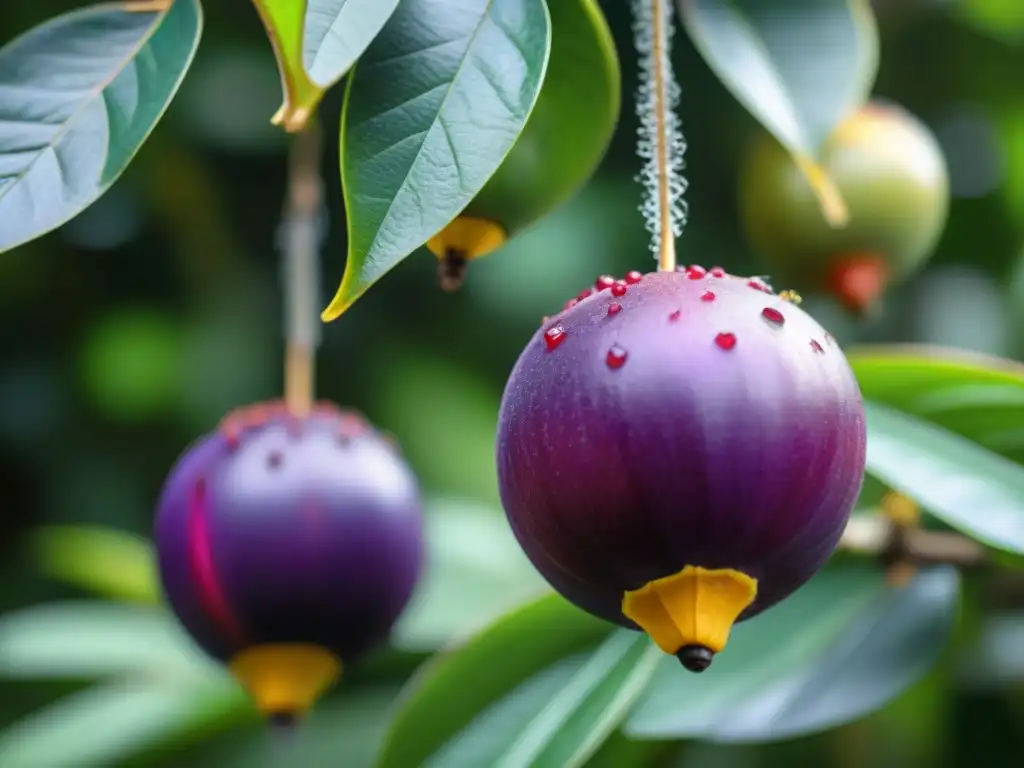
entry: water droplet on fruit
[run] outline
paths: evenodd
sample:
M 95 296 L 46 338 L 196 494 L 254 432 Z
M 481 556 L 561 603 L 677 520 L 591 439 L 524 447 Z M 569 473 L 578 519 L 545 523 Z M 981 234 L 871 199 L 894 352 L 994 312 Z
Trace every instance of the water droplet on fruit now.
M 726 275 L 724 268 L 717 266 L 710 268 L 709 273 L 712 277 L 719 278 L 724 278 Z
M 282 466 L 284 459 L 283 454 L 279 451 L 272 451 L 267 455 L 266 462 L 268 468 L 272 470 L 278 469 Z
M 578 303 L 578 299 L 570 299 L 565 303 L 563 307 L 563 311 L 566 311 L 574 307 Z
M 768 321 L 773 324 L 781 326 L 785 321 L 784 317 L 780 311 L 771 307 L 765 307 L 762 311 L 762 316 Z
M 668 318 L 670 322 L 675 322 L 679 320 L 681 316 L 681 310 L 675 310 L 669 314 Z
M 751 278 L 747 281 L 747 285 L 752 288 L 767 293 L 772 293 L 771 287 L 765 282 L 759 278 Z
M 615 369 L 622 367 L 626 361 L 627 355 L 626 351 L 620 347 L 616 346 L 612 346 L 607 353 L 606 360 L 608 367 Z
M 687 268 L 686 273 L 689 279 L 694 280 L 702 279 L 706 276 L 707 272 L 704 268 L 698 265 L 692 265 Z
M 707 302 L 714 301 L 716 297 L 715 293 L 710 290 L 705 290 L 701 296 L 701 300 Z
M 555 326 L 546 331 L 544 335 L 545 342 L 548 350 L 553 350 L 563 342 L 566 336 L 564 331 L 561 326 Z
M 614 315 L 620 312 L 622 308 L 620 304 L 612 302 L 614 303 L 609 304 L 607 311 L 608 315 Z
M 621 297 L 626 294 L 628 289 L 625 281 L 617 281 L 611 288 L 612 295 L 617 297 Z
M 643 273 L 634 270 L 627 273 L 625 277 L 625 282 L 628 284 L 636 284 L 640 282 L 643 278 Z
M 602 291 L 612 287 L 615 282 L 614 278 L 608 275 L 600 275 L 595 281 L 594 288 L 598 291 Z
M 826 332 L 824 336 L 825 339 L 827 344 L 830 345 L 834 344 L 835 340 L 833 336 L 830 333 Z
M 591 288 L 583 289 L 578 295 L 576 300 L 581 301 L 593 294 Z
M 812 339 L 810 342 L 810 345 L 814 351 L 820 353 L 824 353 L 824 350 L 820 343 L 816 340 Z
M 716 345 L 725 350 L 730 350 L 734 348 L 736 344 L 736 336 L 732 333 L 724 332 L 716 335 L 715 340 Z

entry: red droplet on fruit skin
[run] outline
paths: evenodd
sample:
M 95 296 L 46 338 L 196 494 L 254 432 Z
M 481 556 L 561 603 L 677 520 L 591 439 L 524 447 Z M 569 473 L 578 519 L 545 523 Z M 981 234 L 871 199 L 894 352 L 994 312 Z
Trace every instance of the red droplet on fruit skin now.
M 715 293 L 710 290 L 705 290 L 701 296 L 701 300 L 707 302 L 714 301 L 716 297 Z
M 576 300 L 581 301 L 593 294 L 591 288 L 583 289 L 578 295 Z
M 747 281 L 747 285 L 752 288 L 769 294 L 773 292 L 770 286 L 762 280 L 755 277 L 756 278 L 751 278 Z
M 616 346 L 612 346 L 609 350 L 606 357 L 607 366 L 613 369 L 617 369 L 622 367 L 626 361 L 627 355 L 626 351 L 620 347 Z
M 573 307 L 580 302 L 576 299 L 570 299 L 565 303 L 563 307 L 563 311 L 566 311 L 573 308 Z
M 701 266 L 697 265 L 692 265 L 687 268 L 686 273 L 689 279 L 696 280 L 704 278 L 708 272 Z
M 628 289 L 625 281 L 617 281 L 611 288 L 611 292 L 613 296 L 620 297 L 624 296 L 627 292 Z
M 565 339 L 566 335 L 561 326 L 554 326 L 545 332 L 544 337 L 547 348 L 549 351 L 554 349 L 562 343 Z
M 612 302 L 614 303 L 609 304 L 607 311 L 607 315 L 614 315 L 620 312 L 622 308 L 620 304 Z
M 779 310 L 771 307 L 765 307 L 762 311 L 762 316 L 768 321 L 773 324 L 780 326 L 784 324 L 785 318 Z
M 627 273 L 625 277 L 625 282 L 628 284 L 635 284 L 639 283 L 643 278 L 643 274 L 640 272 L 635 270 Z
M 730 350 L 734 348 L 736 344 L 736 336 L 732 333 L 725 332 L 717 334 L 715 338 L 715 344 L 724 350 Z
M 710 268 L 709 273 L 712 277 L 719 278 L 723 278 L 727 275 L 725 271 L 722 267 L 717 266 Z
M 810 342 L 811 348 L 816 352 L 820 353 L 824 353 L 824 349 L 818 341 L 813 338 Z
M 608 275 L 601 275 L 595 280 L 594 289 L 600 292 L 612 287 L 615 282 L 614 278 Z
M 679 320 L 681 316 L 681 310 L 675 310 L 669 314 L 668 318 L 670 322 L 675 322 Z

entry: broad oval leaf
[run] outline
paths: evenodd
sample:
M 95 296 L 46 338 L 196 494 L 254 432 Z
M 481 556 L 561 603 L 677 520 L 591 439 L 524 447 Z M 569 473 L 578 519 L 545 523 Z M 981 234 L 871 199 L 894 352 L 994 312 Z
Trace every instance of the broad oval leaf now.
M 164 11 L 129 10 L 126 3 L 106 3 L 63 15 L 35 28 L 0 49 L 0 253 L 57 228 L 93 203 L 121 174 L 167 108 L 192 61 L 201 34 L 202 16 L 198 0 L 174 0 Z
M 302 130 L 317 107 L 325 92 L 347 72 L 378 33 L 397 6 L 399 0 L 253 0 L 265 28 L 278 64 L 284 97 L 283 104 L 270 121 L 290 132 Z
M 486 765 L 498 768 L 568 768 L 584 765 L 618 726 L 645 688 L 663 655 L 644 634 L 618 629 L 592 653 L 577 654 L 559 661 L 524 681 L 506 696 L 483 711 L 425 764 L 434 768 L 456 765 Z
M 562 0 L 549 4 L 552 32 L 550 59 L 540 95 L 520 137 L 500 168 L 460 215 L 493 222 L 503 234 L 488 245 L 498 246 L 566 202 L 592 174 L 606 152 L 618 121 L 621 103 L 621 72 L 612 34 L 596 0 Z M 473 249 L 458 241 L 458 226 L 445 228 L 427 244 L 439 258 L 453 246 L 473 259 L 488 254 L 490 250 Z
M 41 571 L 50 577 L 110 598 L 147 603 L 158 603 L 161 597 L 152 545 L 145 539 L 129 533 L 109 528 L 89 526 L 54 526 L 38 529 L 31 538 L 34 559 Z
M 506 697 L 524 681 L 557 663 L 593 648 L 613 630 L 610 625 L 579 610 L 557 595 L 548 595 L 515 610 L 495 622 L 460 647 L 438 654 L 423 666 L 411 680 L 402 696 L 388 732 L 378 764 L 382 768 L 408 768 L 421 765 L 439 750 L 454 736 L 471 724 L 480 712 Z
M 544 0 L 404 0 L 364 54 L 350 76 L 343 110 L 340 139 L 341 173 L 347 213 L 348 255 L 341 285 L 322 317 L 326 322 L 338 317 L 379 278 L 450 223 L 484 186 L 509 153 L 523 129 L 540 92 L 552 43 L 550 19 Z
M 856 347 L 850 350 L 848 357 L 865 398 L 913 415 L 961 435 L 1017 462 L 1024 463 L 1024 365 L 1014 361 L 952 348 L 900 344 Z
M 866 407 L 868 428 L 867 471 L 893 489 L 913 499 L 947 524 L 992 547 L 1024 555 L 1024 467 L 986 449 L 963 437 L 909 415 L 876 403 L 867 402 Z
M 218 669 L 192 643 L 169 614 L 159 609 L 98 602 L 81 601 L 51 603 L 10 612 L 0 618 L 0 677 L 12 678 L 89 679 L 130 673 L 172 677 L 177 680 L 204 678 L 218 675 Z
M 882 571 L 869 567 L 831 567 L 778 606 L 734 628 L 727 651 L 718 656 L 709 670 L 698 677 L 687 674 L 673 658 L 664 659 L 664 666 L 625 726 L 627 736 L 646 739 L 696 738 L 726 742 L 764 742 L 787 739 L 832 728 L 878 709 L 918 681 L 937 662 L 955 623 L 959 601 L 959 577 L 954 568 L 943 567 L 920 572 L 906 588 L 887 587 Z
M 822 144 L 839 122 L 865 101 L 875 80 L 878 64 L 878 31 L 868 0 L 777 0 L 767 3 L 762 0 L 677 0 L 684 25 L 698 51 L 734 97 L 789 150 L 817 193 L 826 216 L 832 224 L 843 224 L 847 214 L 839 193 L 815 161 Z
M 118 765 L 152 747 L 187 731 L 223 718 L 233 712 L 245 712 L 245 693 L 230 681 L 213 678 L 190 685 L 154 685 L 146 681 L 124 681 L 96 686 L 63 699 L 17 722 L 0 733 L 0 761 L 7 768 L 102 768 Z
M 546 583 L 533 567 L 517 543 L 503 515 L 490 509 L 448 500 L 434 500 L 428 504 L 425 519 L 425 534 L 427 549 L 425 572 L 409 605 L 392 633 L 392 643 L 403 651 L 431 651 L 452 640 L 478 630 L 514 607 L 549 590 Z

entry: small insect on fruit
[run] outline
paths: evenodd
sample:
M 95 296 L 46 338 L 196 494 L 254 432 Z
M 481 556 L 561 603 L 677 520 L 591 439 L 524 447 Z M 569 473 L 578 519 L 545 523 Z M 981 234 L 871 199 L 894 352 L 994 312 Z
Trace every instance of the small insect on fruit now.
M 165 594 L 184 627 L 207 653 L 226 664 L 252 695 L 260 711 L 273 721 L 288 722 L 303 714 L 338 677 L 342 668 L 384 639 L 411 596 L 422 566 L 422 525 L 418 483 L 390 441 L 357 416 L 325 403 L 317 406 L 307 418 L 292 417 L 280 402 L 245 407 L 228 415 L 217 430 L 198 441 L 177 461 L 166 482 L 157 508 L 156 533 L 159 567 Z
M 926 126 L 900 107 L 871 103 L 844 120 L 824 145 L 820 158 L 821 166 L 837 188 L 846 205 L 849 221 L 843 226 L 832 227 L 825 219 L 814 193 L 788 152 L 766 133 L 756 141 L 741 168 L 739 191 L 741 216 L 751 244 L 768 269 L 800 290 L 829 293 L 854 313 L 869 311 L 887 287 L 909 278 L 931 255 L 943 230 L 949 206 L 948 172 L 940 146 Z
M 865 467 L 866 426 L 862 396 L 846 359 L 832 338 L 797 305 L 773 293 L 766 282 L 693 267 L 644 275 L 615 297 L 607 284 L 542 326 L 522 353 L 508 381 L 500 411 L 496 453 L 501 498 L 513 532 L 533 564 L 557 591 L 581 608 L 611 622 L 647 632 L 663 651 L 677 656 L 689 670 L 702 671 L 726 644 L 733 623 L 756 615 L 791 594 L 819 570 L 835 549 L 861 488 Z

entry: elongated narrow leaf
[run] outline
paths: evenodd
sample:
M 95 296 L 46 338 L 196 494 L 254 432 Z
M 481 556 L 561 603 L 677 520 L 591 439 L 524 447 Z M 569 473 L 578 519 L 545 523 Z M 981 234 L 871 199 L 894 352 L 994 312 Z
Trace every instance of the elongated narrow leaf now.
M 56 526 L 39 529 L 33 536 L 33 553 L 39 568 L 48 576 L 107 597 L 146 603 L 157 603 L 160 595 L 152 546 L 147 540 L 128 533 L 108 528 L 77 526 Z
M 349 79 L 341 126 L 341 172 L 348 217 L 348 256 L 341 286 L 322 318 L 334 320 L 378 279 L 446 226 L 477 195 L 508 154 L 525 125 L 541 89 L 551 45 L 550 20 L 544 0 L 460 0 L 454 3 L 434 0 L 404 0 L 365 53 Z
M 913 499 L 951 526 L 993 547 L 1020 554 L 1024 553 L 1024 467 L 992 452 L 954 433 L 876 403 L 866 403 L 868 428 L 867 467 L 869 472 L 890 487 Z
M 0 763 L 7 768 L 97 768 L 119 765 L 149 748 L 200 724 L 210 722 L 245 706 L 245 696 L 241 689 L 227 681 L 215 679 L 196 684 L 159 686 L 142 681 L 119 682 L 91 688 L 60 701 L 16 723 L 0 734 Z
M 1015 361 L 948 348 L 906 344 L 852 348 L 848 356 L 865 398 L 910 414 L 966 437 L 983 446 L 1019 462 L 1024 462 L 1024 366 Z
M 646 696 L 627 721 L 626 732 L 630 737 L 653 739 L 698 738 L 714 741 L 759 742 L 782 740 L 823 730 L 857 719 L 883 706 L 917 681 L 938 659 L 955 622 L 959 598 L 959 577 L 954 568 L 924 570 L 905 588 L 886 587 L 884 574 L 870 567 L 843 567 L 829 568 L 781 604 L 733 629 L 728 648 L 699 678 L 685 673 L 674 659 L 665 660 Z
M 21 678 L 85 679 L 132 673 L 179 678 L 183 676 L 208 677 L 219 673 L 183 633 L 172 617 L 161 609 L 83 601 L 64 603 L 51 603 L 11 612 L 0 617 L 0 677 Z
M 378 764 L 382 768 L 404 768 L 421 765 L 473 721 L 480 712 L 505 697 L 526 680 L 557 663 L 594 647 L 612 630 L 611 626 L 580 611 L 558 596 L 550 594 L 516 610 L 496 621 L 461 647 L 435 656 L 409 683 L 391 725 Z
M 271 120 L 291 133 L 303 129 L 328 88 L 336 82 L 350 69 L 397 7 L 398 0 L 252 0 L 265 27 L 277 60 L 284 97 L 282 106 Z
M 807 173 L 834 223 L 840 223 L 845 215 L 841 199 L 830 199 L 838 194 L 815 162 L 822 143 L 842 119 L 865 101 L 875 80 L 878 60 L 877 26 L 867 0 L 698 0 L 677 0 L 685 28 L 706 62 L 743 106 L 792 153 L 802 169 Z
M 0 49 L 0 253 L 54 229 L 94 202 L 120 175 L 163 114 L 190 65 L 201 34 L 202 18 L 198 0 L 174 0 L 164 12 L 128 11 L 126 3 L 107 3 L 68 13 L 34 29 Z
M 414 651 L 429 651 L 481 628 L 516 606 L 549 590 L 546 583 L 529 562 L 516 541 L 503 515 L 493 510 L 447 500 L 434 500 L 428 504 L 425 522 L 427 549 L 425 573 L 410 604 L 392 633 L 392 641 L 398 648 Z

